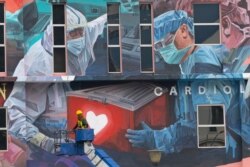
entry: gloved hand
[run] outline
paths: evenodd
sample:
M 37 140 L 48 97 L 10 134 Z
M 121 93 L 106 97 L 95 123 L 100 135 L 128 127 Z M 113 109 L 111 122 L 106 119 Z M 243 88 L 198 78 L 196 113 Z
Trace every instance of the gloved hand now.
M 45 151 L 52 152 L 54 151 L 54 139 L 50 138 L 51 137 L 46 136 L 43 134 L 39 132 L 39 134 L 38 132 L 35 136 L 34 134 L 34 137 L 29 141 L 33 144 L 45 150 Z
M 143 122 L 140 124 L 142 124 L 143 130 L 134 130 L 128 129 L 127 132 L 126 136 L 129 140 L 133 147 L 143 147 L 149 149 L 155 149 L 160 150 L 166 153 L 180 152 L 183 148 L 192 148 L 196 146 L 197 141 L 196 132 L 195 128 L 181 125 L 181 123 L 177 122 L 171 125 L 160 130 L 152 130 L 148 125 Z
M 184 121 L 182 126 L 180 122 L 175 122 L 175 123 L 171 125 L 160 130 L 155 130 L 154 132 L 155 140 L 155 144 L 157 149 L 165 152 L 166 153 L 180 152 L 181 151 L 185 148 L 192 148 L 196 147 L 197 143 L 197 137 L 195 128 L 187 126 L 189 124 L 184 125 L 185 123 Z M 194 123 L 190 122 L 192 126 Z
M 142 130 L 133 130 L 129 129 L 127 130 L 127 134 L 125 135 L 128 139 L 130 143 L 131 143 L 133 147 L 143 147 L 149 149 L 154 149 L 155 147 L 155 141 L 154 134 L 154 130 L 151 129 L 145 122 L 141 122 Z

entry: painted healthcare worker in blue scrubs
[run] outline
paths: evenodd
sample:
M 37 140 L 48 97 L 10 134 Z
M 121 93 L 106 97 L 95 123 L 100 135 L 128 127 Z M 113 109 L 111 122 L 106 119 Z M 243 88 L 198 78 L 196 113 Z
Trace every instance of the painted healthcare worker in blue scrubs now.
M 250 143 L 247 137 L 249 132 L 245 132 L 241 133 L 240 113 L 248 113 L 249 111 L 245 104 L 239 104 L 239 99 L 237 98 L 241 96 L 239 89 L 239 82 L 230 80 L 217 80 L 213 79 L 207 80 L 197 80 L 200 78 L 202 79 L 212 77 L 212 78 L 221 77 L 226 78 L 226 76 L 222 75 L 223 69 L 220 60 L 211 46 L 198 46 L 194 45 L 193 19 L 189 17 L 185 11 L 180 10 L 178 11 L 171 11 L 164 13 L 156 18 L 154 21 L 154 37 L 155 41 L 163 47 L 157 50 L 160 54 L 165 62 L 169 64 L 179 64 L 183 78 L 196 79 L 191 81 L 183 80 L 177 83 L 177 93 L 175 103 L 175 123 L 161 130 L 152 130 L 146 123 L 142 122 L 142 130 L 136 130 L 128 129 L 126 136 L 133 147 L 143 147 L 149 149 L 157 149 L 169 153 L 179 152 L 186 148 L 197 148 L 197 105 L 206 104 L 223 104 L 225 108 L 227 125 L 226 130 L 226 144 L 227 152 L 233 159 L 237 159 L 241 158 L 241 145 L 237 145 L 241 142 L 241 137 L 246 141 Z M 198 89 L 199 85 L 206 88 L 206 94 L 199 94 Z M 223 91 L 226 85 L 231 88 L 229 95 Z M 186 94 L 186 86 L 190 87 L 192 91 L 190 94 Z M 214 86 L 216 89 L 216 94 L 214 94 Z
M 205 73 L 222 73 L 221 63 L 217 56 L 212 47 L 206 46 L 201 47 L 194 44 L 194 38 L 193 19 L 187 15 L 186 11 L 179 10 L 177 11 L 170 11 L 162 14 L 154 19 L 154 40 L 156 44 L 161 43 L 161 47 L 157 49 L 164 61 L 168 64 L 179 64 L 182 74 Z

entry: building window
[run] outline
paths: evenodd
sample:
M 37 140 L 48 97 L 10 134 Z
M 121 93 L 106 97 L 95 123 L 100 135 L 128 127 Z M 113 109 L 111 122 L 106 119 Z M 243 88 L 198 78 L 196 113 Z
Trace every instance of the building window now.
M 108 22 L 107 29 L 108 37 L 107 41 L 108 47 L 107 46 L 108 54 L 108 72 L 111 73 L 121 73 L 122 71 L 122 66 L 121 49 L 120 30 L 120 18 L 119 20 L 120 14 L 120 3 L 108 3 L 107 6 Z
M 199 105 L 197 108 L 197 115 L 198 113 L 197 120 L 197 126 L 198 148 L 224 148 L 226 140 L 225 139 L 226 130 L 225 125 L 225 110 L 224 105 Z
M 52 24 L 53 22 L 53 59 L 54 57 L 53 66 L 54 74 L 57 75 L 62 75 L 66 74 L 66 62 L 67 58 L 66 51 L 66 40 L 65 31 L 66 27 L 65 22 L 65 5 L 63 4 L 53 4 L 52 7 L 53 19 Z
M 152 7 L 150 3 L 140 3 L 140 41 L 141 55 L 140 68 L 142 73 L 150 73 L 154 72 L 154 52 L 152 48 L 153 44 L 153 40 L 152 36 L 153 32 L 152 23 L 153 17 Z
M 194 28 L 195 44 L 219 44 L 221 43 L 220 36 L 220 5 L 218 4 L 193 4 L 194 24 Z
M 6 76 L 6 51 L 5 34 L 5 3 L 0 3 L 0 76 Z
M 8 142 L 7 127 L 7 109 L 5 108 L 0 108 L 0 151 L 7 151 L 8 149 L 8 144 L 7 140 Z

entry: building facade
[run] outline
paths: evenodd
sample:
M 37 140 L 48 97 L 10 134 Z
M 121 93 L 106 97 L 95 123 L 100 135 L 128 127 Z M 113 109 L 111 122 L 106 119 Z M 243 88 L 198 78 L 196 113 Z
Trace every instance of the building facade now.
M 0 0 L 0 106 L 0 128 L 1 138 L 0 146 L 1 166 L 75 166 L 112 166 L 104 162 L 104 158 L 96 159 L 95 150 L 102 149 L 116 162 L 113 166 L 129 167 L 136 166 L 152 166 L 152 163 L 161 166 L 238 166 L 250 167 L 250 22 L 250 1 L 246 0 L 140 0 L 7 0 Z M 58 156 L 54 151 L 56 138 L 54 133 L 60 130 L 72 130 L 77 120 L 75 112 L 81 110 L 89 125 L 94 130 L 95 138 L 93 142 L 94 148 L 88 154 L 80 156 Z M 150 156 L 153 153 L 161 153 L 161 160 L 154 163 Z

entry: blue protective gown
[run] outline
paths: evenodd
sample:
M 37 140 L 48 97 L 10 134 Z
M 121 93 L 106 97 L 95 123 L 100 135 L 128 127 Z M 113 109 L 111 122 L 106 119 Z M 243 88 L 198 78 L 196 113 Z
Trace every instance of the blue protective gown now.
M 242 139 L 246 144 L 250 144 L 250 128 L 249 109 L 241 91 L 240 86 L 244 87 L 244 80 L 234 80 L 228 75 L 221 75 L 223 69 L 220 64 L 220 61 L 211 47 L 204 47 L 202 46 L 190 55 L 186 61 L 180 64 L 183 80 L 178 81 L 177 88 L 178 94 L 175 101 L 175 108 L 176 122 L 168 127 L 161 130 L 154 130 L 155 147 L 167 153 L 178 152 L 185 148 L 197 148 L 197 105 L 206 104 L 223 104 L 225 108 L 226 120 L 226 147 L 227 153 L 233 158 L 241 158 L 242 150 L 241 152 L 242 144 Z M 205 94 L 199 94 L 198 89 L 199 86 L 203 86 L 207 89 Z M 185 93 L 185 86 L 190 86 L 192 91 L 190 95 Z M 224 90 L 226 85 L 231 88 L 231 92 L 227 94 Z M 208 79 L 210 78 L 216 78 L 214 79 Z

